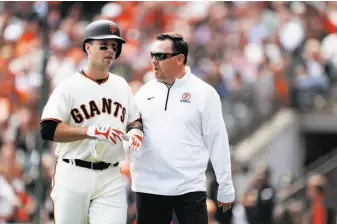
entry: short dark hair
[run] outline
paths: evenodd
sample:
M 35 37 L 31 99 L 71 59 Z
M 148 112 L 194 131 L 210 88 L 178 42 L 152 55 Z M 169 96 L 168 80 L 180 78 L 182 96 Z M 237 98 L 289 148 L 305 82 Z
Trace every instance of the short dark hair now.
M 184 55 L 185 57 L 184 62 L 185 66 L 187 62 L 188 50 L 188 44 L 180 34 L 172 32 L 168 32 L 170 33 L 162 33 L 157 35 L 157 40 L 164 40 L 168 39 L 172 41 L 172 53 L 180 53 Z

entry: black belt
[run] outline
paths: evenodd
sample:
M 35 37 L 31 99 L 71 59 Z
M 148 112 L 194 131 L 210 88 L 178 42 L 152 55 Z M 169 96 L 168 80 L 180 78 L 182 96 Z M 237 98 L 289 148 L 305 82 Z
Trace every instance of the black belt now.
M 119 162 L 118 162 L 114 164 L 102 162 L 90 162 L 82 160 L 76 159 L 75 160 L 74 159 L 76 167 L 77 166 L 86 168 L 96 170 L 103 170 L 109 168 L 111 166 L 115 167 L 119 165 Z M 69 163 L 69 159 L 63 159 L 63 161 Z

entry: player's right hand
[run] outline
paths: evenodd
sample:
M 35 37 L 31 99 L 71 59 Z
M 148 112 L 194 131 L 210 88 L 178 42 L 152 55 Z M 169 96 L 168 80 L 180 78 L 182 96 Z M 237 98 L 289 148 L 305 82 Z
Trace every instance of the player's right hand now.
M 122 138 L 124 134 L 125 133 L 116 128 L 108 127 L 89 127 L 87 131 L 87 135 L 95 139 L 102 141 L 106 141 L 110 143 L 112 145 L 116 145 L 120 142 L 122 142 Z

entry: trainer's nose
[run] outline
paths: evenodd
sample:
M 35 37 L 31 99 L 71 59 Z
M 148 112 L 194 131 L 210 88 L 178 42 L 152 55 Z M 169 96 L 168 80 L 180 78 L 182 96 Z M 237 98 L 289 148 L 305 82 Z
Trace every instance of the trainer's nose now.
M 155 65 L 156 65 L 160 62 L 154 57 L 151 58 L 151 63 Z

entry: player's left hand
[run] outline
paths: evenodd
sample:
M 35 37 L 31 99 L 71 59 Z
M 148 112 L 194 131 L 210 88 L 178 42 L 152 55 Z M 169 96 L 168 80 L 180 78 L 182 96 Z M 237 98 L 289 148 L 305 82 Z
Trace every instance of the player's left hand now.
M 229 210 L 231 208 L 232 204 L 233 203 L 225 203 L 218 201 L 218 207 L 223 207 L 223 212 L 225 212 Z
M 139 148 L 140 150 L 142 144 L 143 136 L 144 135 L 142 131 L 138 129 L 131 129 L 123 138 L 127 140 L 128 142 L 128 149 L 130 150 L 139 151 Z

